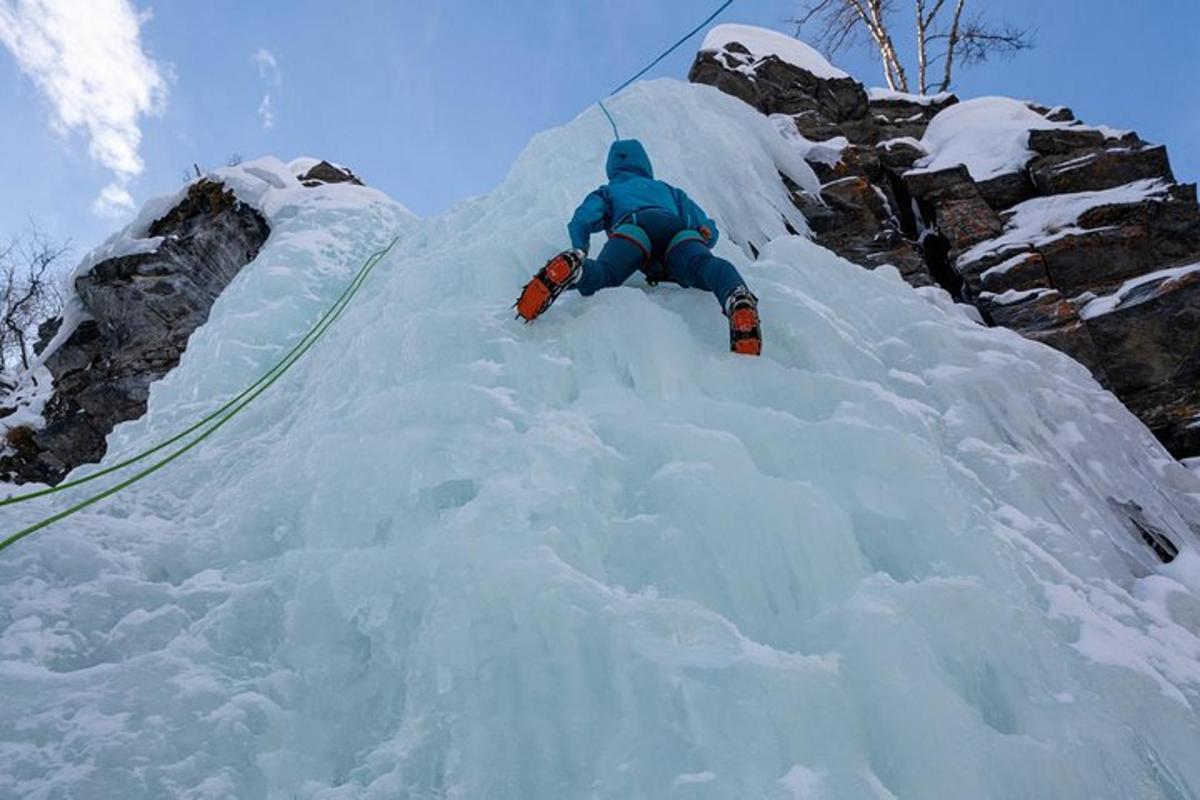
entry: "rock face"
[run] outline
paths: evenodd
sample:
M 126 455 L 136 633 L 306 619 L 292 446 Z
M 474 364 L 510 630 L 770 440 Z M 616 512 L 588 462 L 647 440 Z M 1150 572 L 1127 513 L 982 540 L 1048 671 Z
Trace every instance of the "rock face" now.
M 326 161 L 320 161 L 304 174 L 297 177 L 303 185 L 310 188 L 324 184 L 347 183 L 362 186 L 362 182 L 350 169 L 333 165 Z
M 772 116 L 810 150 L 806 156 L 823 184 L 819 198 L 794 190 L 793 200 L 806 215 L 819 243 L 868 268 L 892 263 L 913 286 L 939 284 L 959 298 L 974 303 L 988 323 L 1005 326 L 1063 351 L 1090 368 L 1099 381 L 1116 393 L 1179 458 L 1200 456 L 1200 215 L 1195 186 L 1175 183 L 1165 147 L 1145 143 L 1137 135 L 1082 125 L 1066 107 L 1025 106 L 1039 122 L 1017 132 L 1023 163 L 976 180 L 966 163 L 933 170 L 920 167 L 932 156 L 926 130 L 937 115 L 960 102 L 954 95 L 923 97 L 866 89 L 851 78 L 825 78 L 774 57 L 755 57 L 736 41 L 717 52 L 700 52 L 688 76 L 692 81 L 712 85 Z
M 150 386 L 177 365 L 192 333 L 207 320 L 212 304 L 241 268 L 255 257 L 270 233 L 267 222 L 257 210 L 239 201 L 219 183 L 203 179 L 192 186 L 183 201 L 151 225 L 147 236 L 164 238 L 155 252 L 113 258 L 99 263 L 75 280 L 75 290 L 87 316 L 43 361 L 53 377 L 53 393 L 41 413 L 46 425 L 39 430 L 23 429 L 0 458 L 0 478 L 13 482 L 57 483 L 79 464 L 98 462 L 105 453 L 107 434 L 120 422 L 140 417 L 145 412 Z M 39 349 L 44 349 L 63 323 L 59 318 L 41 326 Z
M 793 200 L 805 213 L 819 243 L 851 260 L 872 267 L 888 263 L 895 265 L 915 285 L 933 285 L 909 206 L 911 202 L 902 184 L 892 185 L 890 171 L 925 154 L 907 142 L 890 142 L 877 146 L 883 130 L 899 130 L 915 112 L 895 104 L 874 108 L 863 86 L 851 78 L 823 78 L 774 56 L 757 59 L 735 41 L 718 52 L 701 51 L 689 72 L 690 81 L 712 85 L 793 127 L 796 133 L 810 141 L 830 141 L 823 158 L 809 158 L 809 163 L 824 184 L 819 198 L 794 190 Z
M 719 53 L 701 52 L 690 71 L 689 80 L 712 85 L 754 106 L 766 114 L 781 114 L 793 117 L 798 127 L 807 138 L 820 140 L 846 135 L 853 142 L 870 142 L 877 135 L 870 121 L 867 98 L 862 86 L 851 78 L 820 78 L 801 68 L 774 56 L 756 60 L 744 46 L 732 42 Z

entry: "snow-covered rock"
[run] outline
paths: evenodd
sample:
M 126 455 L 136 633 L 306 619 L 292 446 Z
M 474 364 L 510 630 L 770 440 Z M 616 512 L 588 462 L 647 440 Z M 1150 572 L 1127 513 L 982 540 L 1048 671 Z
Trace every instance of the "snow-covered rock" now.
M 880 161 L 904 161 L 909 151 L 903 147 L 877 150 L 872 146 L 880 137 L 880 120 L 894 111 L 897 115 L 896 126 L 887 128 L 899 137 L 907 130 L 908 107 L 874 110 L 862 85 L 837 70 L 805 44 L 776 32 L 740 25 L 717 26 L 705 40 L 689 73 L 690 81 L 712 85 L 740 99 L 770 117 L 817 174 L 821 185 L 815 189 L 800 186 L 793 199 L 805 214 L 820 243 L 843 255 L 873 268 L 885 264 L 896 266 L 913 285 L 933 284 L 918 247 L 903 236 L 894 220 L 894 209 L 902 207 L 890 189 L 880 186 Z M 919 107 L 915 115 L 933 114 L 940 105 Z
M 712 28 L 706 36 L 700 48 L 700 53 L 711 53 L 724 60 L 727 67 L 754 75 L 758 65 L 768 58 L 777 58 L 785 63 L 823 79 L 843 79 L 851 76 L 834 66 L 816 50 L 802 41 L 784 34 L 764 28 L 737 24 L 721 24 Z M 750 61 L 729 59 L 729 53 L 741 53 L 750 57 Z
M 924 106 L 939 106 L 948 105 L 955 95 L 948 92 L 941 92 L 930 95 L 908 93 L 880 87 L 872 87 L 867 90 L 869 100 L 876 102 L 886 102 L 903 103 Z
M 803 42 L 773 31 L 744 25 L 719 25 L 706 37 L 689 74 L 690 81 L 713 85 L 741 99 L 768 115 L 779 114 L 791 117 L 800 133 L 810 140 L 819 142 L 843 135 L 855 143 L 872 136 L 867 96 L 863 87 Z
M 1004 97 L 983 97 L 960 102 L 945 109 L 931 120 L 921 141 L 929 156 L 917 163 L 919 169 L 935 171 L 965 164 L 973 180 L 980 182 L 1022 169 L 1035 154 L 1029 148 L 1029 132 L 1034 129 L 1066 127 L 1066 123 L 1053 122 L 1030 108 L 1027 103 Z
M 1146 179 L 1111 189 L 1050 196 L 1031 199 L 1012 208 L 1008 215 L 1004 230 L 999 236 L 989 239 L 962 253 L 960 262 L 967 264 L 1000 253 L 1046 246 L 1064 237 L 1085 232 L 1080 219 L 1089 211 L 1108 206 L 1135 204 L 1148 200 L 1159 200 L 1167 197 L 1170 186 L 1160 179 Z
M 822 245 L 869 269 L 890 262 L 916 287 L 935 282 L 956 297 L 975 303 L 985 318 L 1063 350 L 1095 371 L 1181 456 L 1200 452 L 1200 379 L 1181 369 L 1152 390 L 1125 379 L 1132 340 L 1142 356 L 1162 365 L 1173 361 L 1173 337 L 1157 335 L 1161 321 L 1143 316 L 1165 302 L 1172 325 L 1186 321 L 1198 300 L 1190 283 L 1165 282 L 1156 303 L 1140 303 L 1121 314 L 1081 317 L 1077 311 L 1096 296 L 1112 296 L 1125 281 L 1200 260 L 1200 212 L 1194 186 L 1175 183 L 1165 148 L 1145 143 L 1133 132 L 1082 124 L 1069 109 L 998 97 L 979 98 L 960 103 L 954 95 L 919 96 L 878 89 L 866 91 L 850 79 L 822 79 L 795 66 L 748 76 L 747 62 L 785 65 L 792 42 L 751 31 L 739 34 L 756 45 L 752 53 L 724 32 L 699 53 L 690 77 L 738 96 L 797 132 L 793 138 L 822 182 L 821 192 L 794 194 Z M 867 102 L 830 102 L 859 95 Z
M 106 438 L 117 424 L 144 415 L 150 386 L 176 366 L 193 332 L 206 321 L 212 304 L 241 269 L 255 258 L 271 231 L 267 219 L 303 203 L 324 204 L 332 196 L 353 211 L 378 194 L 366 188 L 308 189 L 328 183 L 358 183 L 350 171 L 308 158 L 286 165 L 271 157 L 216 171 L 168 196 L 149 201 L 132 223 L 82 259 L 71 280 L 73 290 L 62 316 L 43 325 L 37 362 L 5 401 L 16 410 L 0 420 L 8 445 L 0 455 L 0 478 L 19 483 L 56 483 L 78 466 L 99 461 L 106 451 Z

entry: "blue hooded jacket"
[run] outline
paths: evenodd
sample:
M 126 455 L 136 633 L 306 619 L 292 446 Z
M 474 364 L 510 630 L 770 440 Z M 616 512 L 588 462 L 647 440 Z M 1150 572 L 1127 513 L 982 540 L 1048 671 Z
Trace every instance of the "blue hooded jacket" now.
M 715 245 L 718 235 L 715 223 L 705 212 L 680 189 L 653 178 L 653 168 L 643 145 L 636 139 L 614 141 L 609 151 L 606 169 L 609 183 L 589 194 L 577 209 L 567 227 L 573 247 L 587 251 L 591 234 L 601 231 L 610 232 L 635 212 L 650 209 L 661 209 L 676 214 L 685 221 L 688 228 L 695 229 L 706 226 L 713 231 L 709 246 Z

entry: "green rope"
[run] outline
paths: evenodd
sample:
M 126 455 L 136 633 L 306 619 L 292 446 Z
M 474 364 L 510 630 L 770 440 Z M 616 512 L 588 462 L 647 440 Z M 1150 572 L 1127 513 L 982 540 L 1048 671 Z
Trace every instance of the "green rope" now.
M 132 457 L 83 478 L 53 487 L 6 500 L 5 505 L 39 497 L 93 480 L 145 459 L 179 441 L 215 420 L 214 424 L 184 446 L 127 479 L 14 534 L 0 542 L 0 551 L 27 536 L 119 492 L 171 463 L 217 431 L 285 374 L 324 334 L 339 318 L 375 267 L 395 246 L 397 239 L 393 239 L 386 248 L 371 255 L 335 303 L 326 311 L 315 325 L 284 357 L 252 384 L 218 409 L 184 431 Z
M 364 272 L 360 271 L 331 307 L 324 312 L 312 329 L 307 332 L 288 353 L 255 381 L 220 407 L 186 429 L 156 445 L 99 471 L 48 488 L 0 499 L 0 507 L 16 504 L 59 492 L 82 485 L 141 461 L 179 441 L 217 418 L 266 380 L 287 361 L 290 356 L 300 349 L 334 310 L 346 300 Z M 384 257 L 396 243 L 394 239 L 392 244 L 368 257 L 363 270 L 374 268 L 374 262 Z
M 119 483 L 12 535 L 0 542 L 0 551 L 27 536 L 119 492 L 164 467 L 196 446 L 224 425 L 279 379 L 327 330 L 337 320 L 375 266 L 395 247 L 395 238 L 386 248 L 371 255 L 338 299 L 284 357 L 244 390 L 211 413 L 179 433 L 137 454 L 91 474 L 44 489 L 0 499 L 1 508 L 74 488 L 119 471 L 168 448 L 207 426 L 198 436 L 157 462 Z M 713 13 L 640 71 L 605 96 L 613 96 L 637 80 L 711 22 L 735 1 L 726 0 Z M 620 139 L 617 124 L 601 99 L 599 103 L 613 130 L 614 137 Z

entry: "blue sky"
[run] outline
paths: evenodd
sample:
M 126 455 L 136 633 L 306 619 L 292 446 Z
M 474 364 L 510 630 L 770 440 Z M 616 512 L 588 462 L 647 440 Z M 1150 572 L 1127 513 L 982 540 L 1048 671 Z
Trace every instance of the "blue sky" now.
M 177 188 L 188 165 L 219 166 L 231 155 L 319 156 L 346 164 L 422 216 L 495 187 L 532 134 L 571 119 L 707 14 L 717 0 L 547 0 L 386 2 L 377 0 L 263 2 L 180 0 L 150 5 L 139 0 L 0 0 L 0 68 L 1 238 L 11 234 L 31 218 L 57 238 L 72 238 L 78 256 L 128 219 L 128 205 Z M 961 73 L 956 88 L 961 97 L 1003 94 L 1070 106 L 1086 121 L 1137 129 L 1146 139 L 1168 144 L 1178 178 L 1194 181 L 1200 176 L 1200 62 L 1193 32 L 1200 26 L 1200 3 L 1190 0 L 1132 3 L 1122 0 L 989 0 L 988 13 L 1035 29 L 1038 47 L 1011 61 L 996 61 Z M 107 51 L 84 50 L 73 66 L 81 75 L 34 80 L 29 66 L 40 54 L 27 48 L 19 65 L 17 51 L 56 7 L 81 36 L 103 29 Z M 722 19 L 782 29 L 796 9 L 795 0 L 738 0 Z M 871 86 L 882 83 L 877 62 L 866 49 L 842 54 L 834 62 Z M 651 75 L 684 78 L 694 52 L 694 42 L 658 66 Z M 62 64 L 41 64 L 50 74 Z

